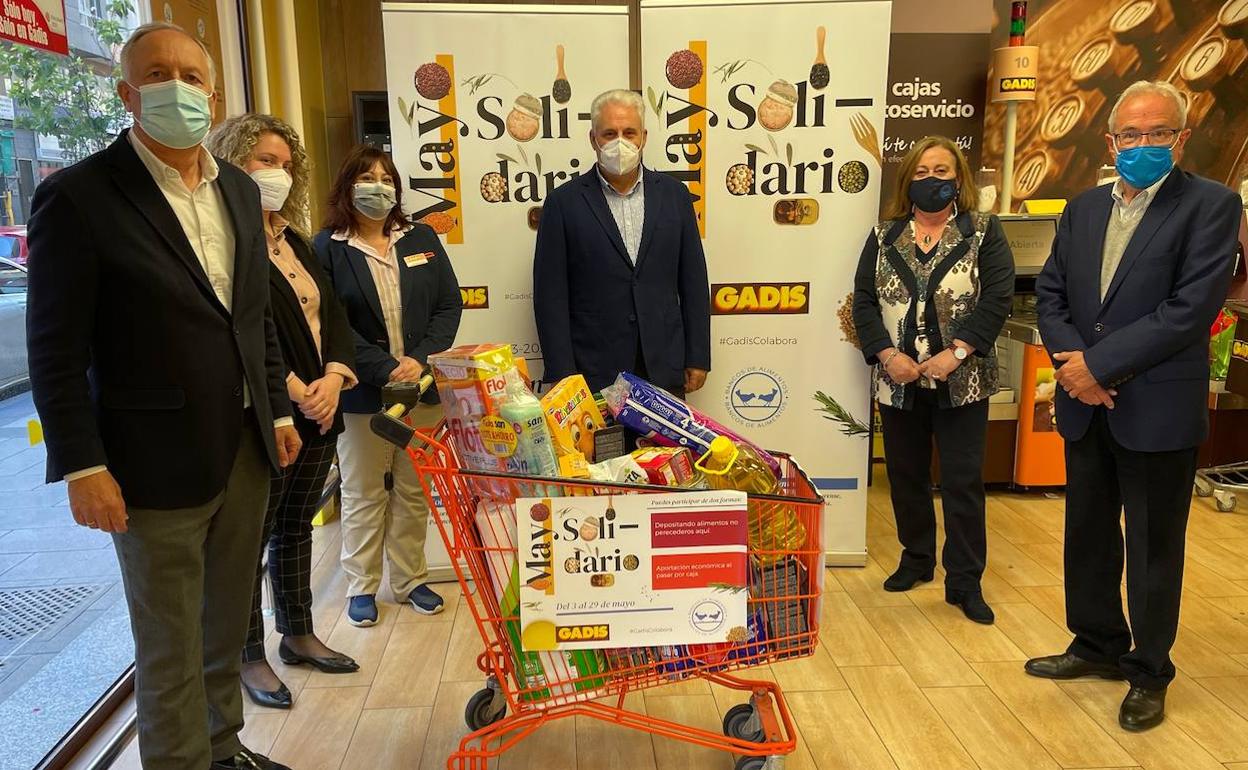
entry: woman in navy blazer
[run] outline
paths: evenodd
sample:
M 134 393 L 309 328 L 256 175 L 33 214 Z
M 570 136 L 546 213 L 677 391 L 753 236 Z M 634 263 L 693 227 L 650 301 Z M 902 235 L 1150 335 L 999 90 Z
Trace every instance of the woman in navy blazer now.
M 459 325 L 462 303 L 456 276 L 436 233 L 426 225 L 409 222 L 403 214 L 398 172 L 389 156 L 374 147 L 362 146 L 352 151 L 344 162 L 331 193 L 326 228 L 315 237 L 314 248 L 347 312 L 354 336 L 358 386 L 342 395 L 345 428 L 338 445 L 342 482 L 342 562 L 349 579 L 348 620 L 359 627 L 377 623 L 376 594 L 381 582 L 383 553 L 389 567 L 390 585 L 396 599 L 426 615 L 442 611 L 444 600 L 424 583 L 428 571 L 424 553 L 429 511 L 419 480 L 406 454 L 370 432 L 369 417 L 381 409 L 381 389 L 389 382 L 418 381 L 426 370 L 428 356 L 452 346 Z M 410 415 L 418 427 L 433 426 L 441 417 L 435 392 Z

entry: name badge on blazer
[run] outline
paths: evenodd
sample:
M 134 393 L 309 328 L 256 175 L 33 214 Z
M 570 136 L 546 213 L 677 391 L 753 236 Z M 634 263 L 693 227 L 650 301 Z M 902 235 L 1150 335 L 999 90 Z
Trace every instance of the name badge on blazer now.
M 429 260 L 435 256 L 433 252 L 423 252 L 407 255 L 403 258 L 406 266 L 409 268 L 427 264 Z

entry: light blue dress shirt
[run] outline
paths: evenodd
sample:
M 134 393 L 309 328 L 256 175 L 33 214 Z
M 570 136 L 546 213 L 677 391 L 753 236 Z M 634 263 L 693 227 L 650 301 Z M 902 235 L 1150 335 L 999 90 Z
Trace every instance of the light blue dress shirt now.
M 610 210 L 629 257 L 635 267 L 638 259 L 645 214 L 643 181 L 645 174 L 644 170 L 639 174 L 635 184 L 626 194 L 621 194 L 612 186 L 598 168 L 597 172 Z

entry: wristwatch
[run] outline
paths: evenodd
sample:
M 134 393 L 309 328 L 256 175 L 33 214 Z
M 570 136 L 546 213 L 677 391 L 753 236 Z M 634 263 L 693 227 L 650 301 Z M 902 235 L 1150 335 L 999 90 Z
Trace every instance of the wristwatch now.
M 965 348 L 960 346 L 955 343 L 951 343 L 948 347 L 953 353 L 956 359 L 960 361 L 966 360 L 969 356 L 969 351 Z

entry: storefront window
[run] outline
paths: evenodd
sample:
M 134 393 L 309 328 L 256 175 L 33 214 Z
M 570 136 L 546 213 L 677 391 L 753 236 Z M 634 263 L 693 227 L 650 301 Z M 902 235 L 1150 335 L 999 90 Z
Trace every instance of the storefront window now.
M 145 20 L 148 9 L 128 0 L 66 0 L 64 9 L 71 54 L 62 56 L 0 42 L 0 497 L 0 666 L 0 770 L 27 770 L 39 764 L 127 671 L 134 658 L 129 621 L 110 536 L 75 525 L 69 510 L 65 483 L 44 484 L 45 454 L 28 385 L 26 338 L 26 224 L 35 187 L 58 170 L 110 144 L 129 121 L 115 93 L 118 53 L 127 33 Z

